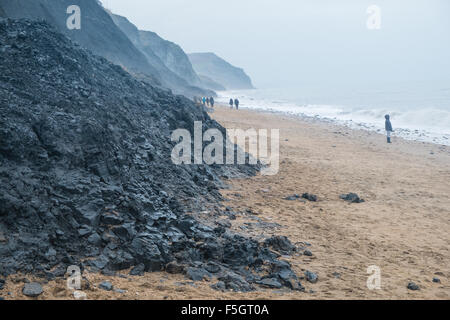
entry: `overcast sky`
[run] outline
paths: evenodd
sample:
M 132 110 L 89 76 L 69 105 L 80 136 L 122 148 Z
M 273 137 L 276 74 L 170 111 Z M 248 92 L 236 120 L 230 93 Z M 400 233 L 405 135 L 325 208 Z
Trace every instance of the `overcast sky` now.
M 356 84 L 378 82 L 421 81 L 449 87 L 450 63 L 450 0 L 239 0 L 125 0 L 102 0 L 104 6 L 116 13 L 125 16 L 141 29 L 154 31 L 164 38 L 177 43 L 187 52 L 214 52 L 231 63 L 245 69 L 257 87 L 271 87 L 294 86 L 304 83 Z M 381 10 L 381 30 L 369 30 L 366 25 L 368 19 L 367 8 L 375 3 Z

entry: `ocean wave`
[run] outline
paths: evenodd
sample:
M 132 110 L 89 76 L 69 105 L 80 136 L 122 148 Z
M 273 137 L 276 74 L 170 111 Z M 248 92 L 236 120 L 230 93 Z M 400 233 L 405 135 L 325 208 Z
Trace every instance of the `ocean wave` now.
M 258 95 L 263 96 L 260 91 L 256 90 L 250 91 L 228 91 L 219 93 L 218 102 L 228 104 L 230 97 L 239 98 L 241 107 L 251 109 L 283 113 L 297 116 L 312 117 L 319 119 L 330 121 L 353 128 L 361 129 L 379 132 L 384 131 L 384 116 L 389 113 L 396 131 L 396 135 L 409 140 L 414 140 L 446 145 L 450 145 L 450 110 L 433 107 L 426 107 L 413 109 L 394 107 L 389 108 L 349 107 L 344 105 L 320 104 L 300 104 L 280 98 L 274 99 L 258 97 Z

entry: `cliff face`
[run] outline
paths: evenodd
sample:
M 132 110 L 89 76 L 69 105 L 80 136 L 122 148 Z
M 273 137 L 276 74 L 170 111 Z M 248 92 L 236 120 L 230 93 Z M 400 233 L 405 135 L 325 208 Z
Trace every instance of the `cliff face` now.
M 144 53 L 133 44 L 132 33 L 122 31 L 97 0 L 0 0 L 0 12 L 3 11 L 6 17 L 14 18 L 43 19 L 56 27 L 61 32 L 84 47 L 116 64 L 120 65 L 130 72 L 136 74 L 140 74 L 144 79 L 152 84 L 171 89 L 176 93 L 188 96 L 199 94 L 205 94 L 203 90 L 192 85 L 169 70 L 156 54 L 149 52 Z M 71 15 L 67 14 L 67 8 L 71 5 L 78 5 L 81 10 L 81 30 L 69 30 L 66 25 L 67 18 Z
M 159 37 L 156 33 L 148 31 L 140 31 L 139 33 L 142 46 L 147 47 L 151 47 L 153 51 L 163 62 L 170 70 L 190 83 L 196 85 L 200 85 L 201 83 L 200 79 L 194 70 L 188 57 L 179 45 Z
M 194 70 L 187 56 L 181 48 L 177 45 L 161 38 L 155 33 L 147 31 L 141 31 L 125 17 L 109 13 L 114 22 L 121 30 L 146 57 L 149 63 L 156 68 L 164 81 L 172 83 L 180 88 L 189 87 L 191 91 L 199 95 L 213 95 L 215 93 L 193 87 L 201 85 L 201 82 Z
M 245 73 L 243 69 L 235 67 L 213 53 L 193 53 L 188 55 L 194 69 L 200 76 L 206 77 L 221 85 L 229 90 L 240 89 L 254 89 L 250 77 Z
M 227 90 L 225 87 L 208 77 L 203 75 L 199 75 L 199 77 L 202 83 L 202 86 L 205 88 L 216 91 L 223 91 Z
M 45 20 L 57 28 L 61 32 L 82 46 L 118 65 L 125 67 L 129 72 L 140 72 L 144 73 L 154 81 L 153 84 L 160 84 L 160 76 L 157 70 L 148 63 L 145 57 L 117 27 L 103 8 L 94 0 L 0 0 L 0 8 L 4 11 L 6 16 L 12 18 L 25 18 L 34 20 L 41 19 Z M 71 5 L 78 5 L 81 10 L 81 30 L 69 30 L 66 24 L 68 16 L 67 9 Z

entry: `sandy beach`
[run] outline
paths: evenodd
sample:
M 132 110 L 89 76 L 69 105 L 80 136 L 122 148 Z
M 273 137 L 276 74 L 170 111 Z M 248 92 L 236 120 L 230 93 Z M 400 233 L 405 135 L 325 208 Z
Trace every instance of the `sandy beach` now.
M 280 173 L 274 176 L 261 176 L 230 181 L 230 188 L 222 191 L 225 200 L 223 204 L 233 211 L 242 213 L 232 223 L 232 230 L 260 239 L 274 234 L 287 236 L 295 245 L 311 250 L 312 256 L 306 256 L 300 253 L 284 259 L 290 262 L 297 274 L 302 275 L 307 270 L 317 273 L 320 279 L 315 285 L 301 280 L 307 292 L 294 292 L 286 289 L 278 290 L 261 289 L 250 293 L 218 292 L 209 287 L 215 280 L 193 283 L 181 275 L 171 275 L 164 273 L 152 273 L 141 277 L 121 276 L 112 277 L 86 273 L 91 288 L 85 290 L 89 299 L 349 299 L 450 299 L 450 147 L 403 140 L 394 137 L 392 145 L 387 145 L 384 136 L 370 132 L 350 129 L 312 119 L 303 119 L 282 115 L 217 107 L 211 116 L 226 128 L 280 129 Z M 44 293 L 38 299 L 69 299 L 73 296 L 66 288 L 65 280 L 44 284 Z M 374 265 L 381 269 L 381 290 L 369 290 L 366 283 L 368 278 L 367 268 Z M 3 292 L 11 292 L 10 298 L 23 299 L 21 276 L 11 276 Z M 317 202 L 283 200 L 290 195 L 307 193 L 317 195 Z M 366 202 L 349 204 L 338 197 L 342 194 L 355 192 Z M 106 279 L 125 292 L 108 292 L 98 289 L 98 284 Z M 418 291 L 407 290 L 407 284 L 412 281 L 420 286 Z M 439 278 L 441 283 L 434 283 L 432 278 Z
M 294 242 L 309 242 L 313 257 L 302 256 L 291 260 L 299 274 L 307 269 L 318 273 L 320 280 L 316 285 L 306 285 L 316 292 L 309 297 L 317 298 L 396 299 L 448 299 L 450 295 L 449 277 L 450 273 L 450 196 L 450 148 L 443 146 L 396 139 L 392 145 L 386 144 L 385 136 L 365 131 L 353 130 L 310 119 L 302 120 L 281 115 L 258 113 L 245 110 L 233 112 L 225 108 L 217 110 L 212 116 L 227 128 L 280 128 L 280 173 L 275 176 L 261 176 L 233 183 L 233 189 L 224 193 L 230 200 L 230 205 L 240 211 L 250 208 L 264 221 L 275 222 L 282 226 L 276 231 L 287 236 Z M 367 289 L 367 268 L 373 264 L 381 268 L 382 290 L 371 291 Z M 318 202 L 283 201 L 283 197 L 306 192 L 318 195 Z M 355 192 L 367 201 L 360 204 L 347 204 L 339 198 L 340 194 Z M 407 289 L 407 285 L 411 280 L 419 285 L 422 290 L 414 292 Z M 432 283 L 433 277 L 439 277 L 441 284 Z M 233 196 L 237 191 L 241 197 Z

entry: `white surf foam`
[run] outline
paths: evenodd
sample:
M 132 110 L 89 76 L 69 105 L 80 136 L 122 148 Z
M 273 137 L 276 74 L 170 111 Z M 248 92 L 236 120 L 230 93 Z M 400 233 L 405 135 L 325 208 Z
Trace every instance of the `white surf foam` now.
M 301 104 L 282 99 L 274 99 L 268 98 L 262 94 L 260 90 L 248 90 L 244 91 L 227 91 L 219 92 L 218 102 L 227 105 L 230 98 L 238 98 L 240 101 L 240 107 L 250 109 L 284 113 L 297 116 L 310 117 L 326 121 L 330 121 L 356 129 L 362 129 L 384 133 L 384 115 L 390 114 L 396 135 L 406 139 L 433 143 L 445 145 L 450 145 L 450 111 L 442 108 L 430 107 L 425 107 L 421 109 L 407 109 L 396 106 L 389 108 L 372 108 L 362 107 L 356 108 L 343 105 L 311 104 Z

